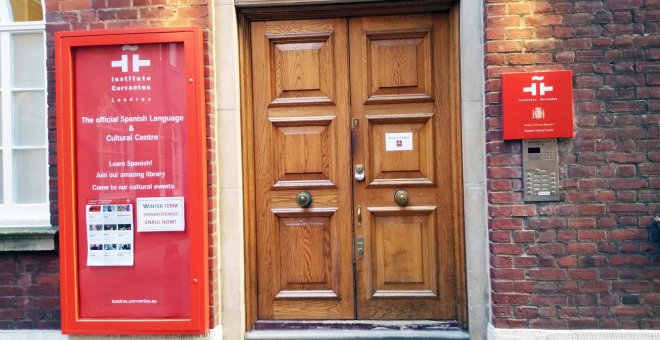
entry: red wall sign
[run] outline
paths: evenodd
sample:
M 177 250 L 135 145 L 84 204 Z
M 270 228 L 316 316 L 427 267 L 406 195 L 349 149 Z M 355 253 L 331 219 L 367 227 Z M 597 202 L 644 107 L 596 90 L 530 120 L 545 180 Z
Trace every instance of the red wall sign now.
M 574 137 L 573 122 L 572 72 L 569 70 L 557 71 L 502 74 L 503 116 L 503 131 L 505 140 L 520 139 L 570 138 Z
M 148 30 L 73 32 L 56 34 L 59 196 L 60 212 L 60 244 L 62 264 L 62 328 L 64 333 L 79 334 L 182 333 L 205 333 L 208 329 L 208 300 L 206 160 L 201 31 L 197 29 L 152 29 Z

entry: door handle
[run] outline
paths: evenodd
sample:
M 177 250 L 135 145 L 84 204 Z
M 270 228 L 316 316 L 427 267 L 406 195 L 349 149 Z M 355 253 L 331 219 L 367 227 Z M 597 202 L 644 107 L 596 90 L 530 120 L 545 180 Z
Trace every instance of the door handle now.
M 402 207 L 408 205 L 409 201 L 409 193 L 404 189 L 400 189 L 396 191 L 394 195 L 394 199 L 395 203 Z
M 357 236 L 356 239 L 356 251 L 358 258 L 358 259 L 362 259 L 364 254 L 364 241 L 363 236 Z
M 364 165 L 360 164 L 356 164 L 358 165 L 355 165 L 354 174 L 356 181 L 363 181 L 365 177 L 365 170 Z
M 298 205 L 302 208 L 306 208 L 310 206 L 312 202 L 312 196 L 309 192 L 305 191 L 301 191 L 296 197 L 295 200 Z
M 362 218 L 361 207 L 359 204 L 357 207 L 357 226 L 358 228 L 362 226 Z

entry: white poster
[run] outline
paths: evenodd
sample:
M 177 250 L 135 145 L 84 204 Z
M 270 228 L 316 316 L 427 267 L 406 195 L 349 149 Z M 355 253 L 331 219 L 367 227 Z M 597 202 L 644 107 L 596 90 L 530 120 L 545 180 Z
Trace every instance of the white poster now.
M 137 198 L 137 231 L 142 232 L 185 231 L 184 201 L 184 197 L 154 197 L 148 198 L 145 197 L 141 198 Z
M 413 132 L 403 132 L 401 133 L 385 133 L 385 147 L 386 151 L 409 151 L 413 150 Z
M 133 266 L 134 261 L 133 213 L 131 204 L 87 204 L 86 209 L 87 241 L 88 241 L 87 262 L 87 266 Z

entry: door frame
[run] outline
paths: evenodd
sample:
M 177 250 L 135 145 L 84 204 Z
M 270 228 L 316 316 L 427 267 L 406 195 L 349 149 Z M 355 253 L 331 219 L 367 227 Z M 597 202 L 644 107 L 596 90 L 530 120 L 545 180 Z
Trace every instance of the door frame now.
M 258 0 L 243 0 L 244 5 L 257 5 L 253 7 L 238 7 L 238 33 L 239 55 L 241 129 L 242 151 L 244 240 L 245 258 L 246 331 L 254 330 L 257 319 L 257 266 L 256 251 L 249 251 L 256 248 L 256 228 L 255 203 L 254 140 L 253 127 L 251 50 L 250 45 L 250 23 L 254 21 L 270 20 L 317 19 L 341 17 L 395 15 L 400 14 L 415 14 L 444 11 L 449 13 L 452 46 L 459 46 L 459 6 L 456 0 L 402 0 L 382 2 L 378 1 L 300 5 L 293 6 L 300 0 L 280 0 L 277 6 L 261 6 Z M 464 269 L 456 274 L 457 287 L 462 287 L 457 298 L 457 309 L 458 321 L 463 327 L 468 328 L 464 218 L 463 209 L 463 183 L 461 124 L 460 50 L 454 47 L 451 51 L 451 68 L 449 74 L 451 82 L 458 85 L 451 89 L 452 93 L 450 105 L 457 114 L 452 116 L 451 127 L 452 152 L 454 156 L 452 169 L 455 191 L 452 198 L 455 205 L 454 220 L 459 227 L 455 235 L 455 244 L 458 248 L 454 255 L 457 267 Z M 324 2 L 324 0 L 313 0 L 307 2 Z

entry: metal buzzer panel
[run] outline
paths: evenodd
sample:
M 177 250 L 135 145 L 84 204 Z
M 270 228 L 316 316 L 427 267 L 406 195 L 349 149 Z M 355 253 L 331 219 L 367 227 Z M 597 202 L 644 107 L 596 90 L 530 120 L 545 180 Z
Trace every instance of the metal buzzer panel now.
M 558 156 L 558 148 L 556 139 L 549 139 L 547 140 L 523 140 L 523 185 L 524 189 L 523 200 L 528 202 L 549 201 L 559 201 Z

